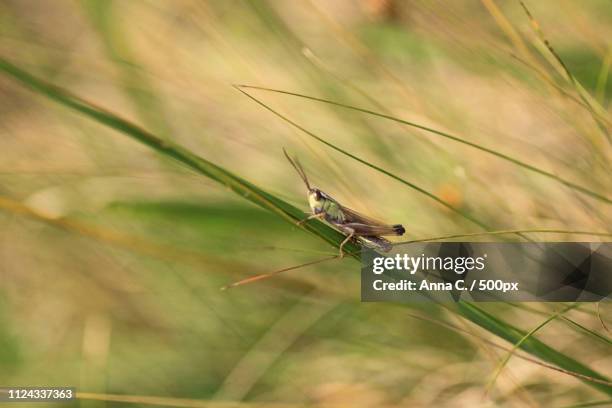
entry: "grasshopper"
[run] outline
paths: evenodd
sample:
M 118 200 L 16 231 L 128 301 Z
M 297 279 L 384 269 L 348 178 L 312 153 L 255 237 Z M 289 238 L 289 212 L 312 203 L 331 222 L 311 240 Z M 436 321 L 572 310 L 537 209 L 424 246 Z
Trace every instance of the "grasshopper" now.
M 352 239 L 358 238 L 368 246 L 387 253 L 392 247 L 391 242 L 381 236 L 391 235 L 400 236 L 406 232 L 401 224 L 392 225 L 383 223 L 361 214 L 342 205 L 326 193 L 317 188 L 311 186 L 304 170 L 296 156 L 293 160 L 283 148 L 284 154 L 303 181 L 307 189 L 307 194 L 311 215 L 297 223 L 301 225 L 310 219 L 322 219 L 344 233 L 346 237 L 339 247 L 339 254 L 340 258 L 344 257 L 343 246 Z

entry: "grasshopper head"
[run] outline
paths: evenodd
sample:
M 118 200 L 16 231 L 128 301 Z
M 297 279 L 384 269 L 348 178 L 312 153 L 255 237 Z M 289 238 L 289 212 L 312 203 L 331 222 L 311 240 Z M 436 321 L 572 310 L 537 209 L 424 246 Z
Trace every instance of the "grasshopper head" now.
M 310 188 L 308 191 L 308 199 L 309 205 L 313 213 L 316 214 L 322 210 L 325 199 L 324 194 L 319 189 L 315 188 Z
M 294 168 L 300 177 L 303 181 L 307 189 L 308 193 L 308 199 L 309 205 L 313 214 L 317 214 L 323 211 L 324 205 L 326 198 L 325 194 L 318 189 L 311 186 L 305 172 L 297 158 L 291 158 L 284 148 L 283 150 L 284 154 L 290 163 Z

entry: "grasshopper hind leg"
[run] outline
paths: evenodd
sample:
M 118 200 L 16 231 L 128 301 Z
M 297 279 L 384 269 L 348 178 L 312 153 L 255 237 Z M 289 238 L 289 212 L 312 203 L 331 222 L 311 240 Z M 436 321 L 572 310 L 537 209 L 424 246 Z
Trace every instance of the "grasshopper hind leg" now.
M 383 252 L 389 252 L 393 247 L 392 243 L 386 239 L 378 236 L 363 236 L 359 238 L 364 242 L 367 247 Z
M 348 235 L 340 245 L 339 248 L 339 256 L 342 260 L 345 254 L 343 248 L 347 242 L 348 243 L 355 235 L 355 230 L 354 230 L 350 228 L 342 228 L 342 230 L 348 234 Z

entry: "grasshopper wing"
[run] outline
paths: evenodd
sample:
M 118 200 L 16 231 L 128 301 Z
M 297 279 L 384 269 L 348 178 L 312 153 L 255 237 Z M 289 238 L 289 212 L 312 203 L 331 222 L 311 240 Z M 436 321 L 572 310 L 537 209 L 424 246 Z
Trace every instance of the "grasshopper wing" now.
M 406 232 L 404 228 L 401 224 L 389 225 L 361 214 L 349 208 L 340 205 L 342 211 L 345 217 L 345 224 L 361 224 L 365 227 L 371 232 L 363 235 L 368 235 L 372 236 L 379 235 L 402 235 Z

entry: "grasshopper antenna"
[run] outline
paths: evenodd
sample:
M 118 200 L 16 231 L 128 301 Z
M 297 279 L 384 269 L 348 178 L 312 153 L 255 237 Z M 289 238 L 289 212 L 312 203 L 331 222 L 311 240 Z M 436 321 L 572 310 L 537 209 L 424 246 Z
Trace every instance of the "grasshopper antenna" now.
M 305 172 L 299 161 L 296 156 L 293 160 L 284 148 L 283 147 L 283 151 L 285 156 L 291 164 L 302 179 L 304 182 L 309 191 L 312 190 Z

